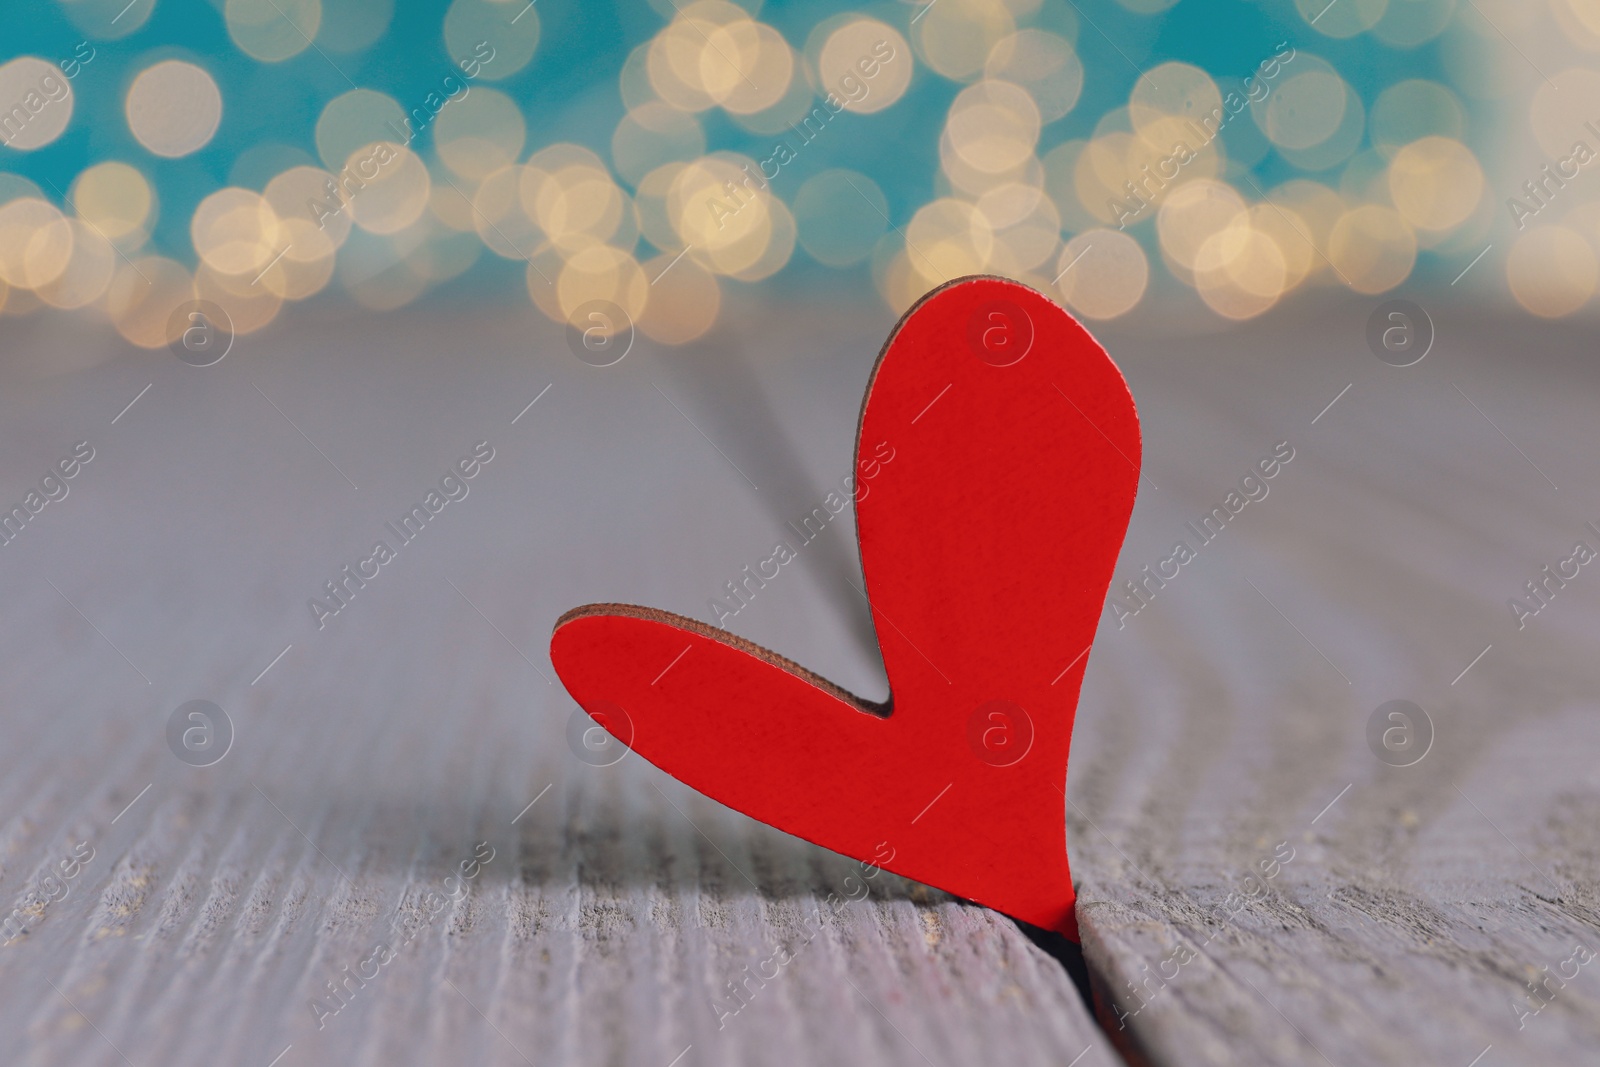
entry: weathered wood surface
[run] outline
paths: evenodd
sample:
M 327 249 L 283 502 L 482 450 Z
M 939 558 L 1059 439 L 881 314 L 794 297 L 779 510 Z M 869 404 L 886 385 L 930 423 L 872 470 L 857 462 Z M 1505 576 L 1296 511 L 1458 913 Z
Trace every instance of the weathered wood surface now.
M 1006 919 L 883 874 L 863 883 L 857 865 L 727 812 L 632 757 L 605 768 L 580 762 L 567 742 L 572 701 L 549 683 L 548 634 L 558 613 L 580 602 L 625 597 L 705 616 L 705 600 L 770 547 L 785 508 L 801 515 L 848 469 L 856 409 L 885 324 L 864 315 L 849 332 L 796 320 L 793 346 L 749 380 L 706 374 L 644 346 L 607 371 L 582 365 L 532 310 L 306 320 L 269 338 L 242 338 L 224 362 L 201 371 L 162 353 L 120 352 L 57 323 L 5 321 L 0 499 L 16 500 L 80 439 L 96 455 L 0 555 L 5 661 L 0 796 L 0 896 L 8 912 L 66 859 L 65 896 L 19 921 L 27 932 L 0 949 L 0 1062 L 8 1064 L 640 1064 L 955 1064 L 1005 1049 L 1008 1063 L 1108 1067 L 1118 1060 L 1062 968 Z M 854 563 L 844 528 L 818 544 L 737 621 L 749 633 L 865 689 L 874 683 L 849 588 L 831 577 Z M 496 453 L 453 501 L 319 632 L 306 601 L 360 558 L 480 439 Z M 183 765 L 167 748 L 168 715 L 193 698 L 217 702 L 237 732 L 227 757 L 206 769 Z M 767 349 L 756 315 L 706 357 L 727 361 L 737 344 Z M 494 850 L 457 901 L 450 876 Z M 762 486 L 755 494 L 696 425 Z M 771 382 L 775 400 L 763 409 L 749 381 Z
M 1575 946 L 1600 951 L 1600 725 L 1595 642 L 1600 579 L 1588 566 L 1521 630 L 1506 602 L 1582 541 L 1600 550 L 1600 472 L 1595 469 L 1593 333 L 1477 320 L 1460 309 L 1432 308 L 1440 339 L 1422 363 L 1400 370 L 1374 360 L 1361 337 L 1370 304 L 1331 310 L 1290 334 L 1263 326 L 1127 360 L 1145 421 L 1152 490 L 1145 486 L 1119 576 L 1166 557 L 1184 532 L 1280 440 L 1293 442 L 1296 458 L 1122 630 L 1104 629 L 1093 653 L 1074 748 L 1067 817 L 1087 954 L 1112 1020 L 1137 1054 L 1158 1064 L 1507 1065 L 1593 1062 L 1600 1044 L 1600 966 L 1571 964 Z M 1422 761 L 1401 768 L 1378 761 L 1365 738 L 1369 715 L 1390 699 L 1413 700 L 1430 714 L 1436 738 Z
M 84 438 L 96 456 L 0 555 L 6 675 L 0 783 L 0 898 L 12 909 L 84 841 L 95 853 L 0 953 L 0 1061 L 43 1064 L 596 1063 L 1047 1063 L 1102 1067 L 1118 1060 L 1061 968 L 997 916 L 883 875 L 858 902 L 854 864 L 733 816 L 629 756 L 609 768 L 585 765 L 568 745 L 569 700 L 550 681 L 546 637 L 559 612 L 582 601 L 633 600 L 707 619 L 707 602 L 847 472 L 860 395 L 890 316 L 736 307 L 715 341 L 693 352 L 636 351 L 605 371 L 583 366 L 532 312 L 413 312 L 339 320 L 308 315 L 201 371 L 51 320 L 6 321 L 0 364 L 0 502 L 15 500 Z M 1296 458 L 1123 629 L 1108 616 L 1090 661 L 1066 808 L 1087 958 L 1122 1050 L 1152 1063 L 1583 1063 L 1600 1040 L 1597 964 L 1530 1003 L 1526 983 L 1557 973 L 1577 942 L 1595 950 L 1600 787 L 1591 567 L 1519 631 L 1505 603 L 1600 521 L 1600 480 L 1589 468 L 1596 383 L 1582 332 L 1487 322 L 1437 307 L 1438 346 L 1415 368 L 1385 367 L 1365 350 L 1366 302 L 1209 338 L 1101 329 L 1142 407 L 1148 472 L 1118 580 L 1154 564 L 1280 440 Z M 732 628 L 870 697 L 885 692 L 853 581 L 853 530 L 840 523 L 737 615 Z M 320 632 L 305 605 L 484 438 L 496 458 Z M 167 717 L 191 699 L 215 700 L 233 719 L 234 748 L 214 767 L 186 767 L 167 749 Z M 1396 697 L 1427 708 L 1438 736 L 1420 764 L 1386 767 L 1367 746 L 1368 716 Z M 311 1003 L 384 942 L 396 953 L 320 1027 Z M 714 1003 L 782 947 L 794 954 L 721 1029 Z M 429 918 L 429 897 L 485 841 L 495 854 L 457 900 Z M 1224 918 L 1217 911 L 1282 844 L 1295 851 L 1255 899 Z

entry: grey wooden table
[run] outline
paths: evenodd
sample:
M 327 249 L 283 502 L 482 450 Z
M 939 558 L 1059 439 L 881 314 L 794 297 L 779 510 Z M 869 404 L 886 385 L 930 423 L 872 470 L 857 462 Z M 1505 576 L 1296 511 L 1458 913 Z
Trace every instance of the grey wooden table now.
M 0 549 L 5 659 L 0 798 L 0 898 L 9 913 L 0 954 L 0 1062 L 24 1064 L 794 1064 L 1441 1064 L 1590 1063 L 1600 1042 L 1596 873 L 1600 860 L 1599 579 L 1582 566 L 1521 629 L 1506 602 L 1600 534 L 1591 334 L 1435 307 L 1436 349 L 1414 368 L 1380 364 L 1362 339 L 1371 302 L 1333 304 L 1209 337 L 1162 325 L 1099 330 L 1128 375 L 1145 421 L 1147 472 L 1117 581 L 1143 576 L 1280 441 L 1295 458 L 1135 614 L 1102 624 L 1079 713 L 1066 808 L 1095 1017 L 1064 967 L 1007 919 L 885 874 L 860 894 L 855 864 L 732 814 L 630 756 L 584 748 L 544 650 L 553 619 L 578 603 L 623 599 L 708 618 L 707 601 L 847 472 L 861 391 L 890 317 L 883 313 L 733 303 L 726 326 L 696 350 L 637 348 L 615 368 L 589 368 L 530 309 L 429 308 L 370 318 L 304 310 L 205 370 L 118 346 L 83 323 L 45 318 L 0 321 L 0 504 L 18 503 L 82 441 L 94 450 Z M 730 622 L 734 630 L 873 698 L 885 690 L 853 580 L 853 528 L 841 523 Z M 325 592 L 482 440 L 494 456 L 320 626 L 307 603 Z M 1420 718 L 1389 748 L 1368 741 L 1373 712 L 1390 700 L 1415 701 L 1432 723 L 1422 760 Z

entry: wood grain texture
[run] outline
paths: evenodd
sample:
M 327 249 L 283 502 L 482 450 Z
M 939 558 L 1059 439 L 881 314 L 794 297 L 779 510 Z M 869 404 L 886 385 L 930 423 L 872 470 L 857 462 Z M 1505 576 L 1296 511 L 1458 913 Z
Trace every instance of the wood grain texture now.
M 12 909 L 84 841 L 95 855 L 0 953 L 0 1061 L 33 1064 L 593 1063 L 1046 1063 L 1104 1067 L 1117 1061 L 1060 968 L 999 917 L 886 877 L 801 944 L 829 893 L 847 894 L 857 866 L 728 814 L 630 757 L 611 767 L 586 766 L 568 743 L 569 701 L 551 684 L 544 646 L 555 617 L 580 602 L 637 601 L 711 621 L 706 604 L 847 473 L 861 391 L 890 316 L 734 306 L 714 341 L 688 352 L 637 351 L 605 372 L 581 365 L 532 311 L 299 318 L 204 370 L 121 349 L 60 319 L 8 320 L 0 399 L 0 503 L 17 500 L 78 440 L 97 455 L 0 555 L 6 661 L 0 779 L 0 894 Z M 1065 808 L 1082 931 L 1110 1024 L 1131 1054 L 1153 1064 L 1580 1064 L 1600 1040 L 1596 963 L 1584 967 L 1519 1028 L 1513 1004 L 1582 945 L 1599 950 L 1600 719 L 1595 716 L 1598 577 L 1587 566 L 1520 630 L 1506 603 L 1600 521 L 1589 336 L 1577 330 L 1486 322 L 1436 306 L 1440 342 L 1416 368 L 1387 368 L 1361 339 L 1370 301 L 1208 338 L 1152 327 L 1096 331 L 1127 374 L 1145 422 L 1147 474 L 1116 584 L 1153 565 L 1280 440 L 1296 457 L 1121 630 L 1109 613 L 1090 660 Z M 869 698 L 882 699 L 846 521 L 811 545 L 732 620 L 731 629 Z M 319 631 L 306 604 L 485 438 L 496 458 Z M 1381 764 L 1365 740 L 1372 710 L 1392 698 L 1417 701 L 1433 718 L 1434 747 L 1410 768 Z M 226 759 L 197 770 L 167 750 L 167 718 L 193 698 L 225 707 L 237 734 Z M 397 952 L 320 1030 L 310 1003 L 382 942 Z M 781 947 L 795 955 L 720 1031 L 713 1000 Z M 460 900 L 430 918 L 425 901 L 485 841 L 496 851 Z M 1218 915 L 1280 843 L 1294 851 L 1255 901 Z M 1131 995 L 1184 945 L 1194 957 Z
M 629 755 L 610 767 L 583 763 L 545 649 L 554 619 L 573 604 L 626 596 L 706 617 L 705 601 L 769 546 L 787 510 L 803 515 L 850 466 L 851 431 L 880 325 L 868 317 L 820 329 L 791 321 L 795 345 L 729 384 L 753 338 L 733 330 L 701 353 L 663 355 L 642 344 L 618 367 L 596 371 L 570 356 L 559 334 L 525 309 L 485 318 L 467 313 L 304 319 L 265 338 L 244 337 L 223 363 L 198 371 L 163 353 L 120 352 L 56 319 L 6 320 L 0 499 L 18 499 L 78 440 L 96 454 L 0 554 L 6 670 L 0 784 L 0 900 L 26 911 L 40 886 L 66 897 L 30 908 L 0 953 L 0 1061 L 9 1064 L 351 1064 L 960 1064 L 1004 1048 L 1008 1062 L 1108 1067 L 1118 1061 L 1065 972 L 1008 920 L 805 844 L 723 810 Z M 809 549 L 737 620 L 743 631 L 869 692 L 882 685 L 839 576 L 851 563 L 848 522 Z M 186 766 L 167 747 L 168 716 L 192 699 L 216 701 L 234 724 L 232 749 L 211 767 Z M 495 455 L 407 544 L 388 530 L 482 439 Z M 319 628 L 306 603 L 383 538 L 397 551 Z M 754 494 L 733 461 L 763 485 Z
M 1147 431 L 1149 472 L 1116 584 L 1189 540 L 1198 554 L 1135 615 L 1103 630 L 1093 656 L 1074 748 L 1067 814 L 1085 948 L 1109 1022 L 1135 1056 L 1157 1064 L 1554 1064 L 1590 1062 L 1600 1039 L 1600 968 L 1569 963 L 1576 946 L 1600 950 L 1600 718 L 1596 714 L 1599 578 L 1586 567 L 1521 629 L 1506 602 L 1581 541 L 1600 547 L 1586 523 L 1600 517 L 1592 416 L 1597 383 L 1589 336 L 1570 330 L 1478 321 L 1460 309 L 1433 308 L 1440 341 L 1422 364 L 1397 370 L 1370 357 L 1360 336 L 1370 304 L 1331 309 L 1290 336 L 1266 326 L 1202 340 L 1129 367 Z M 1433 720 L 1433 748 L 1411 767 L 1381 763 L 1365 738 L 1369 716 L 1392 699 L 1414 700 Z M 1207 545 L 1189 530 L 1276 442 L 1290 441 L 1296 457 Z M 1565 970 L 1570 978 L 1530 997 L 1528 985 Z

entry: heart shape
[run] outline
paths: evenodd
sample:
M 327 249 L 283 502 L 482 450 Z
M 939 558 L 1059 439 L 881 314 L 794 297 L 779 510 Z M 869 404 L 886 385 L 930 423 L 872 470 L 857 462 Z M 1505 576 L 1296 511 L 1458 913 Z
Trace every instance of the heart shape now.
M 892 696 L 884 706 L 862 700 L 772 652 L 697 620 L 630 605 L 590 604 L 562 615 L 551 638 L 551 659 L 571 695 L 594 719 L 656 767 L 742 813 L 837 852 L 1077 938 L 1066 843 L 1064 784 L 1072 725 L 1089 650 L 1135 499 L 1141 450 L 1138 417 L 1123 376 L 1095 340 L 1065 310 L 1022 284 L 987 276 L 958 279 L 924 296 L 901 320 L 885 345 L 869 384 L 858 429 L 857 523 L 864 578 Z

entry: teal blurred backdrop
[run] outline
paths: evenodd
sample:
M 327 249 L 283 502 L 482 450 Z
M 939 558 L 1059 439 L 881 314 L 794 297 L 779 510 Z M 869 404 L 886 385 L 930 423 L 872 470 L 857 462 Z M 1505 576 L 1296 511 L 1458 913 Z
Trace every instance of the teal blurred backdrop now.
M 659 342 L 686 343 L 710 329 L 731 286 L 778 296 L 814 284 L 873 294 L 897 310 L 943 279 L 980 270 L 1024 279 L 1094 320 L 1155 306 L 1225 322 L 1253 318 L 1319 287 L 1372 294 L 1466 282 L 1510 306 L 1552 317 L 1580 312 L 1595 291 L 1599 232 L 1589 175 L 1565 146 L 1600 141 L 1582 122 L 1597 76 L 1581 64 L 1600 42 L 1600 6 L 1587 0 L 1516 6 L 1485 0 L 943 0 L 876 4 L 475 0 L 39 0 L 10 20 L 0 74 L 0 315 L 27 315 L 53 308 L 103 317 L 132 343 L 167 344 L 166 311 L 195 296 L 224 306 L 241 334 L 265 327 L 295 300 L 349 300 L 378 311 L 429 298 L 529 300 L 558 322 L 597 299 L 615 304 Z

